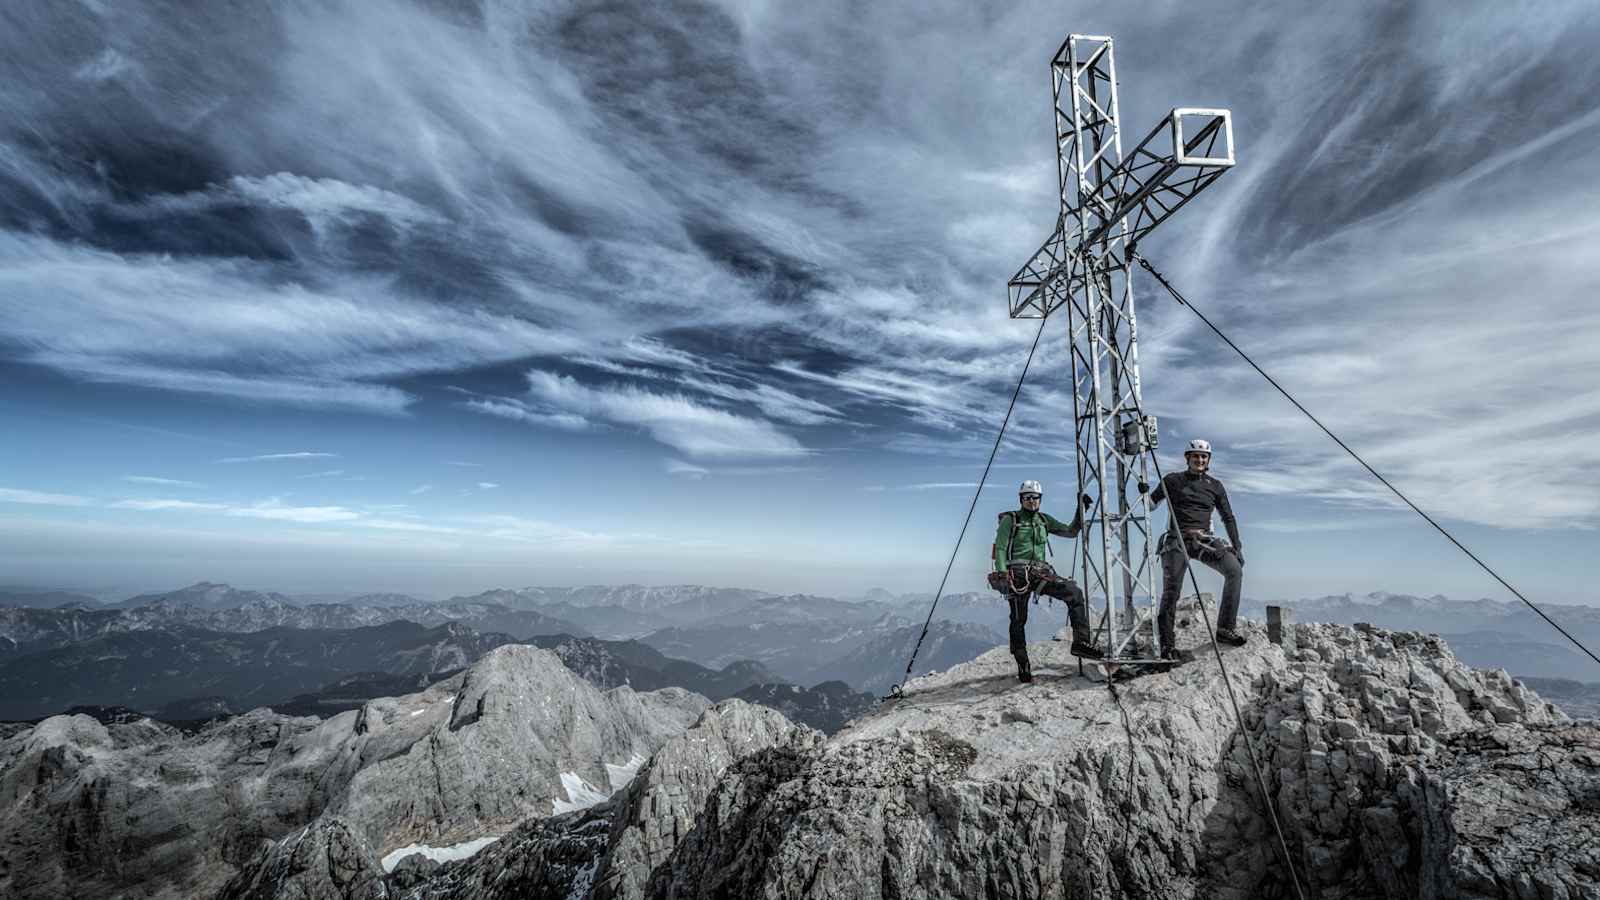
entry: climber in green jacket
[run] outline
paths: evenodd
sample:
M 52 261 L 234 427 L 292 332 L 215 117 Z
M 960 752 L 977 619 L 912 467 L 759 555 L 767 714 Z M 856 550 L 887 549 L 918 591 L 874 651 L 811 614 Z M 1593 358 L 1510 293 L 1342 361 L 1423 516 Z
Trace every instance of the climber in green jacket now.
M 1032 679 L 1025 632 L 1030 596 L 1038 594 L 1064 600 L 1073 634 L 1071 652 L 1080 658 L 1100 658 L 1104 655 L 1093 646 L 1084 593 L 1071 579 L 1060 577 L 1046 559 L 1050 552 L 1048 538 L 1051 534 L 1072 538 L 1079 534 L 1083 521 L 1083 508 L 1079 508 L 1069 525 L 1041 511 L 1042 487 L 1038 481 L 1026 480 L 1019 488 L 1020 509 L 999 514 L 993 553 L 994 572 L 990 582 L 1006 594 L 1009 608 L 1009 638 L 1011 653 L 1017 661 L 1019 682 L 1030 683 Z M 1093 503 L 1086 494 L 1082 499 L 1085 508 Z

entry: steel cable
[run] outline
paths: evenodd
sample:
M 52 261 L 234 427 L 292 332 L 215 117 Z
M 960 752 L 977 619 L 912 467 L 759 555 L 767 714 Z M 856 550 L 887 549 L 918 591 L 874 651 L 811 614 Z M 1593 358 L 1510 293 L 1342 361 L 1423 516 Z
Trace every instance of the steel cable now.
M 1039 328 L 1034 338 L 982 474 L 979 481 L 938 589 L 935 594 L 921 633 L 909 659 L 902 683 L 892 686 L 886 700 L 896 699 L 903 695 L 903 683 L 910 680 L 915 660 L 928 633 L 934 612 L 941 597 L 965 534 L 1003 438 L 1006 429 L 1048 320 L 1047 316 L 1042 316 Z
M 1240 735 L 1245 747 L 1283 858 L 1289 869 L 1296 896 L 1301 900 L 1305 900 L 1297 868 L 1291 854 L 1276 810 L 1274 797 L 1267 788 L 1266 780 L 1243 720 L 1242 713 L 1205 605 L 1201 600 L 1198 582 L 1192 567 L 1192 561 L 1177 522 L 1172 497 L 1167 497 L 1169 527 L 1178 534 L 1177 543 L 1183 552 L 1185 569 L 1196 595 L 1196 606 L 1200 609 L 1213 652 L 1218 664 Z M 1159 485 L 1164 482 L 1164 476 L 1154 450 L 1149 448 L 1147 452 L 1155 468 Z M 1136 407 L 1142 421 L 1144 415 L 1142 405 L 1136 398 Z M 1166 639 L 1173 640 L 1175 635 L 1167 635 Z
M 1164 287 L 1178 303 L 1193 312 L 1203 323 L 1321 430 L 1389 490 L 1481 568 L 1599 665 L 1600 657 L 1550 617 L 1418 506 L 1326 426 L 1180 293 L 1141 255 L 1133 253 L 1133 258 Z

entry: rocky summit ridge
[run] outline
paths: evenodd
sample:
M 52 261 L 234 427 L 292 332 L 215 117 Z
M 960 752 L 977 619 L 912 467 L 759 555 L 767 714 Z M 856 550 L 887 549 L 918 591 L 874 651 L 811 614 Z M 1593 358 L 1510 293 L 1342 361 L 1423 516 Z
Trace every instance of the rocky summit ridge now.
M 107 726 L 86 715 L 53 717 L 0 741 L 0 897 L 211 897 L 238 868 L 285 835 L 323 819 L 340 821 L 363 844 L 388 849 L 418 842 L 449 843 L 503 833 L 520 822 L 599 798 L 628 781 L 634 766 L 688 728 L 709 704 L 698 695 L 674 687 L 640 694 L 625 686 L 602 692 L 573 673 L 550 651 L 509 644 L 488 653 L 467 670 L 407 696 L 377 699 L 324 720 L 257 710 L 188 735 L 148 719 Z
M 1600 898 L 1600 726 L 1570 719 L 1502 671 L 1465 667 L 1437 636 L 1364 627 L 1294 625 L 1281 646 L 1249 623 L 1247 646 L 1223 649 L 1226 672 L 1207 647 L 1179 666 L 1109 683 L 1092 667 L 1084 678 L 1063 642 L 1033 643 L 1036 684 L 1018 686 L 1005 648 L 907 683 L 903 698 L 862 715 L 829 737 L 736 698 L 714 705 L 686 691 L 600 691 L 568 671 L 553 653 L 503 646 L 464 672 L 417 694 L 377 701 L 322 723 L 255 713 L 186 739 L 147 721 L 106 726 L 85 717 L 56 717 L 0 743 L 0 891 L 9 896 L 191 896 L 349 900 L 480 900 L 517 897 L 590 898 L 1278 898 L 1295 896 L 1246 748 L 1254 749 L 1305 896 L 1325 900 Z M 1235 720 L 1225 683 L 1238 695 L 1244 727 Z M 1187 627 L 1182 645 L 1200 645 L 1199 627 Z
M 1005 649 L 906 684 L 904 698 L 863 715 L 830 738 L 734 700 L 710 708 L 689 731 L 666 742 L 624 791 L 588 809 L 526 821 L 474 857 L 440 864 L 414 856 L 386 874 L 356 830 L 328 817 L 256 858 L 221 896 L 480 900 L 517 897 L 602 898 L 1275 898 L 1295 896 L 1245 748 L 1255 749 L 1305 896 L 1328 900 L 1600 898 L 1600 727 L 1571 720 L 1503 672 L 1464 667 L 1434 635 L 1326 625 L 1293 625 L 1288 646 L 1269 643 L 1261 627 L 1248 624 L 1249 644 L 1224 650 L 1226 676 L 1207 647 L 1183 664 L 1118 683 L 1082 676 L 1063 642 L 1032 644 L 1037 683 L 1018 687 Z M 1238 695 L 1245 727 L 1237 727 L 1223 679 Z

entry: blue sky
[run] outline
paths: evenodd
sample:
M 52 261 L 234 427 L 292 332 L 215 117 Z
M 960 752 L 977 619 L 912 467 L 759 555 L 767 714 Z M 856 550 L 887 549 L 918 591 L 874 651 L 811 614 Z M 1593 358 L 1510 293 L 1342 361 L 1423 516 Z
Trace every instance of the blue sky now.
M 0 578 L 116 590 L 216 580 L 279 590 L 397 590 L 432 596 L 529 583 L 692 582 L 849 594 L 874 586 L 932 592 L 1034 328 L 1006 318 L 1004 281 L 1047 235 L 1056 212 L 1047 59 L 1069 29 L 1115 35 L 1126 128 L 1140 136 L 1173 105 L 1232 108 L 1239 166 L 1145 242 L 1144 251 L 1317 413 L 1527 591 L 1555 602 L 1593 602 L 1582 568 L 1595 540 L 1600 409 L 1599 207 L 1600 13 L 1592 3 L 1544 3 L 1532 10 L 1430 3 L 1287 7 L 1249 4 L 530 4 L 449 2 L 215 3 L 179 16 L 161 4 L 82 2 L 0 10 Z M 1374 484 L 1191 319 L 1138 282 L 1145 399 L 1173 449 L 1193 435 L 1212 439 L 1250 550 L 1247 596 L 1289 597 L 1379 589 L 1500 598 L 1500 590 Z M 1050 501 L 1072 494 L 1066 356 L 1054 322 L 957 568 L 955 588 L 978 588 L 994 520 L 1023 476 L 1043 479 Z

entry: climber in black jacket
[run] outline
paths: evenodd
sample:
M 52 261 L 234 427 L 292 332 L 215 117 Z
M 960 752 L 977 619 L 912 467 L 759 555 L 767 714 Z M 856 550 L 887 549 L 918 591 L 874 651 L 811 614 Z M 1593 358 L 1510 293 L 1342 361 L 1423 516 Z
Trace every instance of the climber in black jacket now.
M 1175 643 L 1176 608 L 1185 572 L 1185 556 L 1210 567 L 1225 576 L 1223 595 L 1216 626 L 1217 641 L 1242 646 L 1247 640 L 1235 630 L 1241 589 L 1244 560 L 1237 524 L 1223 484 L 1208 473 L 1212 450 L 1207 440 L 1192 440 L 1185 452 L 1186 471 L 1167 474 L 1148 497 L 1153 508 L 1165 499 L 1170 501 L 1169 528 L 1158 545 L 1163 567 L 1163 588 L 1158 613 L 1158 626 L 1163 658 L 1178 659 Z M 1210 531 L 1213 509 L 1220 515 L 1231 543 L 1221 541 Z

